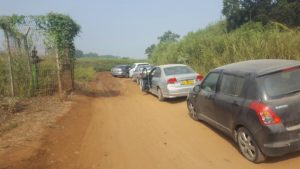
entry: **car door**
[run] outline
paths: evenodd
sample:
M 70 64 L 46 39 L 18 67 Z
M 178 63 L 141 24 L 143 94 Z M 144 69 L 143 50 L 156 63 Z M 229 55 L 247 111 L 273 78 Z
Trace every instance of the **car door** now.
M 244 99 L 245 91 L 246 77 L 232 74 L 224 73 L 220 81 L 220 87 L 218 92 L 215 96 L 215 107 L 216 119 L 219 124 L 222 125 L 223 128 L 229 132 L 232 131 L 234 118 L 239 112 L 242 108 L 243 102 L 246 100 Z
M 215 108 L 214 101 L 217 90 L 220 74 L 219 72 L 212 72 L 210 73 L 209 73 L 201 84 L 200 89 L 200 91 L 196 97 L 195 102 L 195 108 L 200 119 L 204 119 L 203 118 L 207 121 L 210 122 L 216 119 Z
M 161 69 L 160 67 L 156 67 L 152 77 L 151 80 L 151 91 L 155 94 L 157 94 L 157 88 L 159 87 L 159 83 L 161 79 Z

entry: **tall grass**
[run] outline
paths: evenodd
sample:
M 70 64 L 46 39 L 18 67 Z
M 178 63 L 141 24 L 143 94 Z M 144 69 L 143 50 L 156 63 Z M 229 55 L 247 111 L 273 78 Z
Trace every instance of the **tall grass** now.
M 93 67 L 96 72 L 110 71 L 112 67 L 113 67 L 120 64 L 126 64 L 130 65 L 136 62 L 145 62 L 145 60 L 139 60 L 127 58 L 110 58 L 92 57 L 86 57 L 84 58 L 80 58 L 76 60 L 76 67 Z
M 54 57 L 45 57 L 38 65 L 37 80 L 37 84 L 35 88 L 33 87 L 32 78 L 32 72 L 29 71 L 27 60 L 26 56 L 20 55 L 14 55 L 12 58 L 12 70 L 14 77 L 13 81 L 14 83 L 16 96 L 21 97 L 29 97 L 35 95 L 50 95 L 57 91 L 57 73 L 56 62 Z M 10 89 L 10 82 L 8 64 L 7 58 L 8 58 L 6 54 L 1 54 L 0 57 L 0 95 L 7 96 L 11 96 Z
M 155 64 L 178 63 L 184 63 L 189 65 L 199 72 L 206 73 L 210 70 L 221 65 L 227 64 L 240 61 L 254 59 L 268 59 L 272 58 L 277 59 L 293 59 L 295 60 L 300 59 L 300 33 L 299 29 L 289 29 L 279 24 L 273 23 L 264 27 L 259 23 L 255 23 L 247 24 L 236 30 L 228 33 L 226 30 L 226 23 L 222 21 L 213 25 L 209 26 L 205 29 L 190 33 L 178 42 L 174 43 L 160 44 L 154 51 L 151 58 L 151 62 Z

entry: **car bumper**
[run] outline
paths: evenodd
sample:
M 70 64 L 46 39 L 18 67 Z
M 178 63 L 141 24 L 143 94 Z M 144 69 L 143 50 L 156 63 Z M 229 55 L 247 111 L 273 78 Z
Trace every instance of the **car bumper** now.
M 128 74 L 125 72 L 112 72 L 110 73 L 114 76 L 126 76 Z
M 167 86 L 169 87 L 165 88 L 166 89 L 162 91 L 165 98 L 170 98 L 183 97 L 187 97 L 189 93 L 189 91 L 195 86 L 187 86 L 181 87 L 177 87 Z
M 281 123 L 280 125 L 276 125 L 271 127 L 267 127 L 263 128 L 260 132 L 258 132 L 257 138 L 261 141 L 260 145 L 261 151 L 267 156 L 279 156 L 300 150 L 300 132 L 299 130 L 293 131 L 287 131 L 284 126 Z

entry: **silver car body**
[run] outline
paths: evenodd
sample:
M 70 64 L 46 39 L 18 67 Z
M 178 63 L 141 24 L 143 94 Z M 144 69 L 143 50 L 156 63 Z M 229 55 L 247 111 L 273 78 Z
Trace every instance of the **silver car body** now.
M 128 77 L 129 73 L 130 65 L 118 65 L 116 66 L 111 69 L 111 73 L 113 76 L 117 76 Z
M 188 96 L 189 91 L 193 88 L 195 84 L 199 82 L 200 80 L 201 79 L 197 80 L 198 74 L 189 67 L 187 65 L 181 64 L 168 64 L 170 65 L 165 65 L 157 66 L 150 72 L 152 79 L 151 77 L 150 87 L 149 91 L 157 96 L 159 88 L 164 98 L 174 98 L 179 97 Z M 183 67 L 189 69 L 190 71 L 186 73 L 183 72 L 179 73 L 174 73 L 170 72 L 166 73 L 166 69 L 167 70 L 178 67 L 181 68 Z M 173 79 L 176 78 L 176 82 L 172 83 L 173 84 L 168 83 L 168 80 Z
M 137 83 L 139 79 L 143 70 L 146 68 L 148 74 L 151 70 L 152 70 L 154 66 L 150 65 L 139 65 L 133 73 L 132 77 L 131 77 L 133 81 L 137 81 Z
M 131 78 L 132 77 L 134 72 L 137 68 L 139 65 L 149 65 L 149 63 L 134 63 L 131 67 L 130 71 L 129 72 L 129 77 Z

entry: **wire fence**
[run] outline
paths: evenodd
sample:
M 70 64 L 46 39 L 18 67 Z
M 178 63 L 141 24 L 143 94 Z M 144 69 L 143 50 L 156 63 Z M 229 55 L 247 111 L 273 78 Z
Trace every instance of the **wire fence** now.
M 28 97 L 40 95 L 51 95 L 57 92 L 58 87 L 57 68 L 56 64 L 55 57 L 51 56 L 43 56 L 40 62 L 35 64 L 31 63 L 28 66 L 28 58 L 23 55 L 12 55 L 11 60 L 11 74 L 9 68 L 8 56 L 4 51 L 0 56 L 0 95 L 5 96 L 12 96 L 11 89 L 13 84 L 14 95 L 20 97 Z M 10 77 L 12 74 L 12 83 Z

